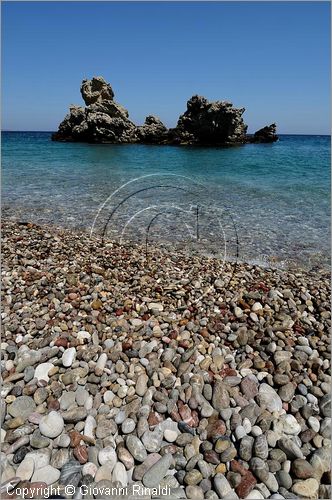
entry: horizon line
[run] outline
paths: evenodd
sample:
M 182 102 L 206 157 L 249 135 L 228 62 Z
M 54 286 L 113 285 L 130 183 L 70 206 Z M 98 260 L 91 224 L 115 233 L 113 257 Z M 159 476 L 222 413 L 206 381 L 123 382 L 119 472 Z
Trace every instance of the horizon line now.
M 55 130 L 17 130 L 5 129 L 1 129 L 1 133 L 4 132 L 8 132 L 12 133 L 16 132 L 20 132 L 33 133 L 31 132 L 38 133 L 54 133 L 57 131 Z M 331 132 L 329 133 L 296 133 L 284 132 L 282 133 L 278 133 L 278 136 L 285 135 L 291 135 L 306 136 L 310 135 L 321 136 L 327 136 L 331 137 Z M 247 135 L 254 135 L 254 131 L 253 133 L 248 133 Z

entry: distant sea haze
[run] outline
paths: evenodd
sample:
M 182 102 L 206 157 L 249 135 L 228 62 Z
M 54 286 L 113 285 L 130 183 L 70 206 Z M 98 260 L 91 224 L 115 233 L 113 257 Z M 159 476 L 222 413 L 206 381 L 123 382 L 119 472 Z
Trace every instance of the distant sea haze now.
M 273 144 L 254 144 L 225 148 L 125 145 L 98 145 L 51 142 L 51 132 L 2 132 L 2 208 L 4 217 L 83 229 L 102 234 L 107 225 L 107 237 L 128 239 L 143 244 L 146 238 L 146 228 L 150 227 L 150 239 L 155 245 L 180 244 L 188 248 L 194 248 L 197 223 L 200 231 L 199 251 L 218 256 L 227 246 L 227 257 L 232 258 L 237 253 L 241 260 L 285 267 L 293 266 L 326 268 L 329 264 L 330 246 L 330 137 L 322 135 L 280 135 L 280 140 Z M 157 206 L 160 212 L 152 223 Z

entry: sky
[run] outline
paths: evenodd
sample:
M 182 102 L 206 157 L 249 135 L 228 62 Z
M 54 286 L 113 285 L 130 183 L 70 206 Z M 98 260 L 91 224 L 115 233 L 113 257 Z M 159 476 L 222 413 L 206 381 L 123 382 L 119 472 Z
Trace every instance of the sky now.
M 111 84 L 115 93 L 115 100 L 127 108 L 131 119 L 138 124 L 143 123 L 146 115 L 158 115 L 167 126 L 175 126 L 179 115 L 185 111 L 187 100 L 194 94 L 203 95 L 210 100 L 229 100 L 237 107 L 245 107 L 244 119 L 251 132 L 273 122 L 277 123 L 279 133 L 316 134 L 330 134 L 330 2 L 37 2 L 6 2 L 1 2 L 2 10 L 2 130 L 41 130 L 54 131 L 67 112 L 70 104 L 83 105 L 79 87 L 82 79 L 101 75 Z

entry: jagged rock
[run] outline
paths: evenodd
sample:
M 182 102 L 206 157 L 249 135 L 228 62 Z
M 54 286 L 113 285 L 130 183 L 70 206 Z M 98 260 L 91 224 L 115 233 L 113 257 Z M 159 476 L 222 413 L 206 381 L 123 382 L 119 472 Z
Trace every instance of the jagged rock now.
M 144 125 L 137 127 L 136 132 L 139 142 L 150 144 L 159 144 L 167 141 L 168 136 L 167 135 L 167 129 L 165 125 L 161 121 L 159 118 L 152 115 L 146 117 Z
M 136 127 L 129 119 L 127 110 L 113 100 L 114 93 L 110 85 L 101 77 L 95 77 L 90 80 L 83 80 L 81 87 L 81 94 L 86 104 L 86 108 L 71 105 L 69 113 L 60 125 L 57 133 L 53 134 L 52 139 L 59 141 L 94 142 L 99 143 L 105 142 L 110 143 L 127 143 L 136 142 L 136 138 L 135 133 Z
M 105 78 L 98 76 L 100 77 L 94 77 L 90 80 L 84 79 L 81 86 L 81 93 L 84 101 L 86 105 L 93 104 L 97 102 L 108 101 L 112 101 L 114 97 L 114 93 L 112 87 L 103 79 Z
M 180 116 L 176 127 L 168 130 L 158 117 L 149 115 L 142 126 L 136 126 L 129 118 L 128 111 L 114 100 L 114 93 L 112 87 L 101 77 L 94 77 L 90 80 L 83 80 L 81 87 L 81 94 L 87 107 L 71 106 L 69 112 L 59 126 L 58 132 L 52 134 L 52 140 L 74 142 L 109 143 L 128 143 L 190 145 L 210 145 L 214 146 L 238 144 L 243 144 L 247 142 L 272 142 L 277 140 L 275 124 L 263 128 L 250 137 L 246 136 L 247 126 L 244 122 L 242 116 L 244 108 L 235 109 L 230 102 L 222 101 L 210 102 L 203 97 L 195 95 L 187 103 L 187 110 Z
M 275 142 L 279 139 L 276 133 L 276 125 L 274 122 L 272 125 L 266 126 L 261 129 L 260 129 L 254 133 L 253 137 L 250 138 L 250 142 L 257 143 L 268 143 Z
M 192 143 L 197 144 L 219 145 L 237 143 L 245 142 L 247 127 L 244 123 L 242 115 L 246 108 L 236 109 L 231 103 L 226 101 L 220 101 L 210 102 L 202 96 L 194 95 L 187 103 L 187 110 L 178 120 L 177 127 L 172 131 L 175 141 Z

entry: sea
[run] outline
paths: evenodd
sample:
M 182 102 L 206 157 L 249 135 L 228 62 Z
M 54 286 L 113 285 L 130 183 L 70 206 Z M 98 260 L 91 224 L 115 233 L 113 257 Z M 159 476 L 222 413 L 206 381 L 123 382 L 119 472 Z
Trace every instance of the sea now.
M 171 146 L 88 144 L 51 142 L 51 132 L 2 132 L 2 217 L 18 221 L 52 225 L 79 230 L 123 243 L 132 242 L 141 244 L 150 249 L 157 246 L 220 258 L 288 269 L 329 269 L 330 262 L 330 136 L 312 135 L 281 135 L 278 142 L 271 144 L 250 144 L 225 148 Z

